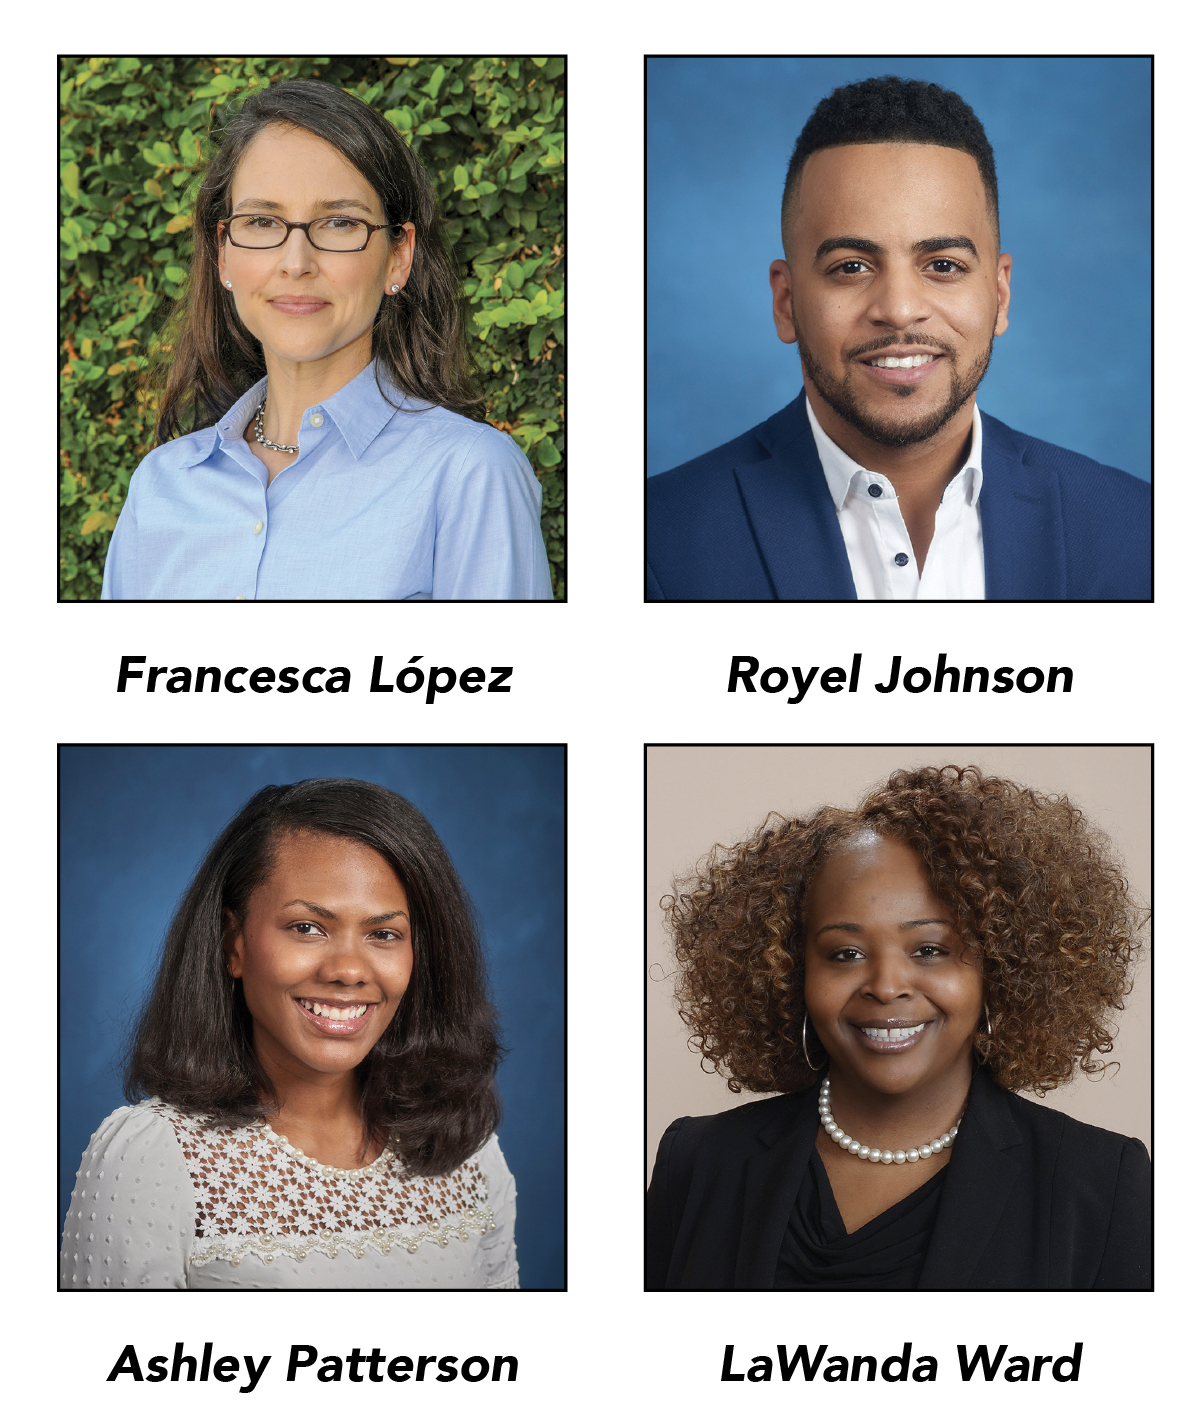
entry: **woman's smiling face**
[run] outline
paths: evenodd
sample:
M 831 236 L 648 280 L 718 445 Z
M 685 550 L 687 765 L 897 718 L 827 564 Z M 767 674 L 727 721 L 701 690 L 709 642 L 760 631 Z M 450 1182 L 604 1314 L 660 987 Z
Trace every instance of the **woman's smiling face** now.
M 227 912 L 226 959 L 231 976 L 239 978 L 254 1025 L 255 1051 L 280 1093 L 289 1076 L 311 1079 L 311 1072 L 343 1074 L 358 1065 L 387 1028 L 409 984 L 414 956 L 407 896 L 393 868 L 378 852 L 354 840 L 313 833 L 290 833 L 279 838 L 272 875 L 252 893 L 242 922 Z
M 827 1050 L 835 1073 L 875 1093 L 900 1094 L 935 1086 L 945 1075 L 970 1063 L 971 1047 L 983 1009 L 983 978 L 979 967 L 955 932 L 949 910 L 935 898 L 922 860 L 910 847 L 867 831 L 827 860 L 811 886 L 806 913 L 805 1000 L 811 1023 Z
M 392 285 L 405 286 L 412 262 L 414 225 L 406 222 L 403 231 L 385 229 L 372 233 L 364 250 L 356 252 L 319 252 L 301 230 L 292 229 L 282 247 L 261 250 L 235 246 L 223 237 L 218 254 L 221 282 L 233 296 L 241 321 L 271 355 L 284 362 L 312 362 L 352 347 L 363 348 L 364 365 L 370 354 L 371 330 L 381 301 L 391 298 Z M 303 129 L 276 124 L 264 128 L 248 146 L 236 170 L 229 197 L 229 214 L 266 214 L 294 222 L 340 216 L 382 225 L 386 218 L 379 198 L 368 181 L 333 145 Z

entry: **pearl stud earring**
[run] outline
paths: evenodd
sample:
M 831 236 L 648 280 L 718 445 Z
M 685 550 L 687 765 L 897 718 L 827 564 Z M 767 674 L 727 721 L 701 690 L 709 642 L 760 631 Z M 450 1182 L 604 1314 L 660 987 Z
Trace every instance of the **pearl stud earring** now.
M 228 288 L 232 288 L 232 283 L 230 280 L 226 280 L 225 285 Z
M 391 290 L 394 294 L 400 291 L 399 285 L 393 284 Z

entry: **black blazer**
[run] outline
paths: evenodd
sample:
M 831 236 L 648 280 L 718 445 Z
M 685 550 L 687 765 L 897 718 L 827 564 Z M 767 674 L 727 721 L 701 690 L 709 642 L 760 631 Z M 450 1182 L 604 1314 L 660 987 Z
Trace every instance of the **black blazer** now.
M 1082 1123 L 1000 1089 L 988 1074 L 976 1073 L 950 1163 L 918 1288 L 949 1290 L 1151 1289 L 1151 1194 L 1149 1157 L 1142 1142 Z M 771 1289 L 786 1225 L 818 1131 L 817 1087 L 808 1092 L 751 1103 L 711 1117 L 677 1119 L 662 1136 L 648 1198 L 647 1289 Z
M 794 402 L 743 436 L 647 482 L 647 599 L 677 601 L 856 600 L 855 589 L 843 539 L 805 409 L 804 391 Z M 987 600 L 1149 600 L 1151 596 L 1151 487 L 1134 476 L 1021 433 L 982 412 L 984 478 L 980 500 Z

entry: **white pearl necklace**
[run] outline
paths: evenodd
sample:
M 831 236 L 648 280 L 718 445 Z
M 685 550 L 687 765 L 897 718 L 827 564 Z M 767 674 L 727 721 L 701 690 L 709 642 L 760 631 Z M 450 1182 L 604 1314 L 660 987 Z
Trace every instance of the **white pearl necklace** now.
M 836 1144 L 858 1158 L 875 1163 L 892 1164 L 912 1163 L 925 1160 L 949 1147 L 958 1134 L 959 1120 L 951 1130 L 916 1148 L 895 1151 L 881 1150 L 863 1145 L 841 1129 L 834 1120 L 830 1106 L 830 1082 L 828 1076 L 822 1083 L 819 1100 L 819 1113 L 822 1126 Z
M 350 1170 L 326 1165 L 307 1155 L 289 1142 L 286 1137 L 273 1131 L 267 1124 L 260 1123 L 263 1132 L 268 1140 L 274 1143 L 287 1155 L 320 1174 L 337 1179 L 352 1181 L 373 1177 L 380 1170 L 386 1168 L 395 1157 L 391 1150 L 385 1150 L 377 1159 L 366 1166 Z

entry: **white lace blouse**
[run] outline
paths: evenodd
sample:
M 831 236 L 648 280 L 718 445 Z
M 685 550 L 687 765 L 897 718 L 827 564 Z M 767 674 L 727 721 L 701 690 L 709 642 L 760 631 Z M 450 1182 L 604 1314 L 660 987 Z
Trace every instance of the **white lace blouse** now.
M 217 1129 L 154 1098 L 113 1112 L 93 1135 L 81 1163 L 63 1234 L 59 1283 L 65 1289 L 448 1289 L 517 1289 L 518 1273 L 514 1242 L 515 1186 L 495 1135 L 453 1172 L 437 1177 L 404 1178 L 399 1162 L 390 1150 L 363 1170 L 348 1171 L 319 1165 L 261 1124 L 234 1130 Z

